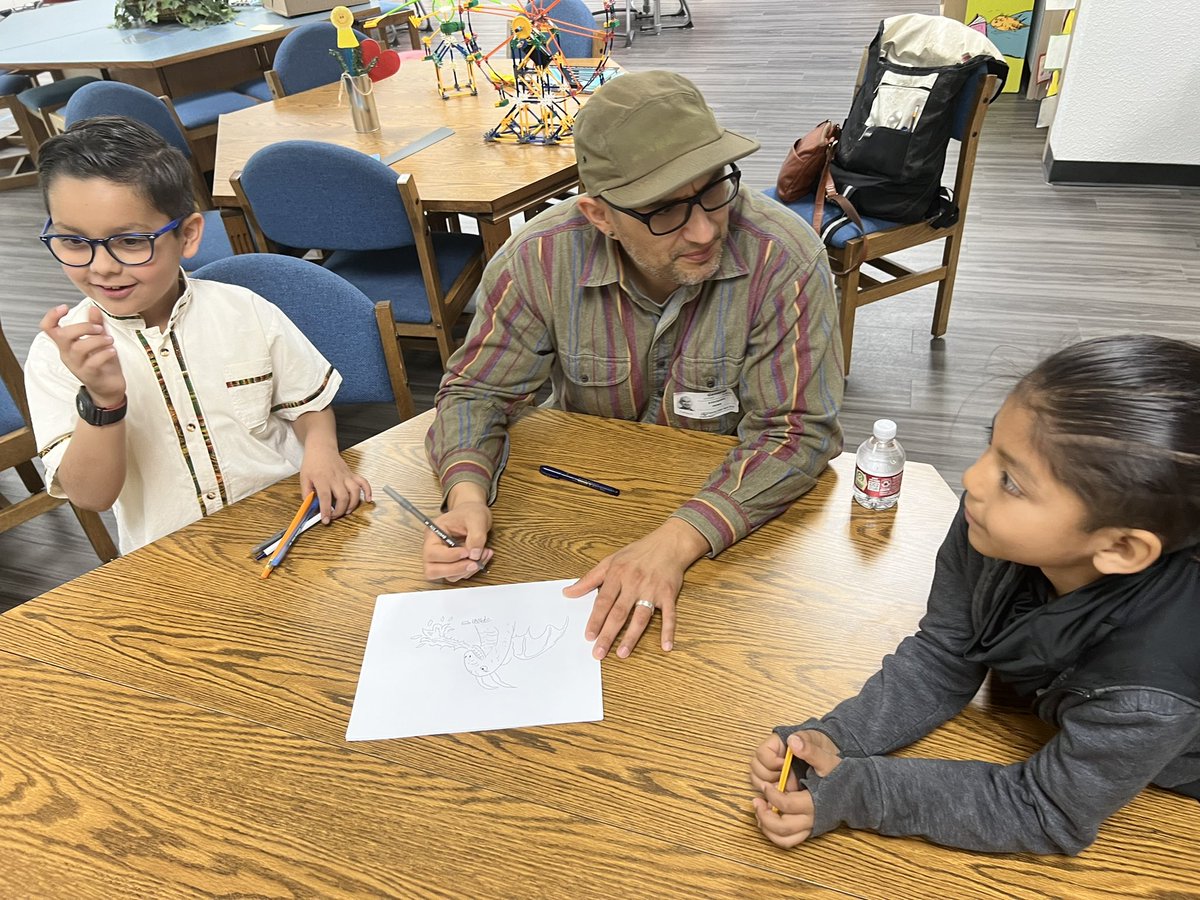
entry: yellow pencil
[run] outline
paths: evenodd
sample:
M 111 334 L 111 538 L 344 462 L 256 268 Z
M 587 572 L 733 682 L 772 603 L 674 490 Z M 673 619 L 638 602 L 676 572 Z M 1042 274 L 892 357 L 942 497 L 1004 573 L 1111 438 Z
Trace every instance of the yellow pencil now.
M 261 575 L 262 580 L 268 578 L 274 568 L 279 565 L 289 549 L 296 533 L 314 502 L 315 498 L 315 492 L 309 492 L 288 527 L 280 541 L 276 553 L 267 562 Z
M 783 767 L 778 785 L 778 790 L 783 793 L 793 761 L 793 752 L 789 745 L 786 751 Z

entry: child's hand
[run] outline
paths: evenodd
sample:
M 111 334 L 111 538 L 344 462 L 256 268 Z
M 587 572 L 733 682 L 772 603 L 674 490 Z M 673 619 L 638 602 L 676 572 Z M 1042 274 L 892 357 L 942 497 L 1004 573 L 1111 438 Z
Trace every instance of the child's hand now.
M 101 310 L 94 306 L 88 308 L 86 321 L 73 325 L 61 326 L 61 321 L 68 311 L 67 305 L 60 305 L 49 311 L 40 322 L 40 328 L 56 345 L 63 363 L 88 391 L 97 407 L 118 406 L 126 395 L 126 384 L 112 337 L 107 333 Z
M 811 794 L 805 789 L 798 790 L 796 766 L 809 766 L 821 777 L 829 774 L 841 763 L 840 751 L 831 739 L 823 733 L 809 730 L 797 732 L 789 736 L 788 744 L 793 754 L 793 766 L 786 783 L 786 791 L 778 791 L 778 783 L 784 760 L 784 747 L 778 736 L 774 735 L 761 745 L 751 763 L 751 783 L 763 796 L 754 798 L 753 803 L 759 827 L 767 838 L 780 847 L 791 848 L 805 841 L 811 834 L 814 817 L 814 806 Z
M 362 498 L 368 502 L 372 500 L 370 484 L 365 478 L 352 472 L 336 449 L 321 445 L 307 447 L 300 470 L 300 492 L 304 497 L 311 491 L 316 493 L 320 503 L 322 523 L 327 524 L 333 519 L 348 514 L 358 507 Z
M 757 750 L 751 761 L 750 770 L 750 782 L 755 791 L 761 793 L 769 785 L 777 787 L 785 759 L 784 746 L 778 735 L 772 734 Z M 794 766 L 786 785 L 787 791 L 794 791 L 799 787 Z

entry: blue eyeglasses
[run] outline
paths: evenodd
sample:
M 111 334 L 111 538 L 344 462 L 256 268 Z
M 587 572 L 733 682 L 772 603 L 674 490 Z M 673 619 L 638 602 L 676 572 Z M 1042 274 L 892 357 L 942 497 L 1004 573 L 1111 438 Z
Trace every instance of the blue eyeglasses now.
M 156 239 L 179 227 L 188 215 L 184 215 L 173 220 L 162 228 L 152 233 L 123 233 L 100 239 L 90 239 L 77 235 L 45 233 L 51 223 L 51 219 L 47 220 L 39 238 L 58 262 L 69 267 L 87 267 L 93 262 L 97 246 L 102 246 L 115 261 L 125 266 L 138 266 L 150 263 L 153 258 Z

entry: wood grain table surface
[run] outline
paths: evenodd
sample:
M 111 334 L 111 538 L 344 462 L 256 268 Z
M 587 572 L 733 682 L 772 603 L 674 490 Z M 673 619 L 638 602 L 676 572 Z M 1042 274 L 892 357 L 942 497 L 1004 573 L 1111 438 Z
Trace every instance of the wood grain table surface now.
M 386 156 L 445 126 L 455 133 L 391 165 L 393 169 L 413 175 L 423 205 L 428 212 L 461 213 L 478 219 L 488 259 L 510 235 L 509 218 L 575 186 L 578 182 L 574 149 L 570 144 L 547 146 L 485 141 L 484 133 L 499 123 L 506 109 L 495 107 L 497 92 L 478 75 L 478 94 L 458 93 L 443 101 L 437 91 L 432 62 L 410 61 L 403 64 L 397 74 L 373 85 L 381 131 L 363 135 L 354 131 L 349 105 L 340 83 L 324 86 L 220 117 L 214 169 L 213 199 L 219 206 L 234 207 L 238 205 L 229 180 L 258 149 L 283 140 L 319 140 Z M 506 63 L 496 62 L 496 68 L 504 71 Z
M 261 896 L 688 897 L 830 896 L 887 897 L 1193 896 L 1200 857 L 1196 803 L 1150 789 L 1105 825 L 1096 844 L 1077 858 L 974 854 L 841 829 L 793 851 L 776 850 L 755 829 L 747 780 L 748 757 L 772 726 L 819 714 L 855 690 L 922 615 L 935 553 L 957 503 L 933 468 L 909 462 L 900 506 L 886 514 L 862 511 L 850 500 L 853 458 L 842 455 L 811 492 L 784 515 L 715 559 L 697 562 L 684 582 L 675 651 L 660 652 L 657 620 L 632 658 L 603 662 L 605 718 L 603 722 L 358 743 L 343 739 L 377 594 L 440 588 L 422 581 L 419 552 L 424 529 L 381 492 L 389 483 L 432 513 L 441 498 L 421 446 L 429 412 L 347 451 L 351 464 L 371 480 L 377 499 L 344 521 L 306 533 L 278 572 L 265 582 L 246 551 L 291 516 L 298 492 L 293 478 L 0 616 L 0 859 L 0 895 L 85 897 L 214 893 Z M 697 489 L 731 444 L 732 438 L 538 410 L 512 428 L 512 452 L 496 505 L 495 560 L 480 585 L 572 577 L 657 523 Z M 986 690 L 967 711 L 904 753 L 1007 762 L 1028 755 L 1047 735 L 1033 716 L 989 702 Z M 546 462 L 621 487 L 618 499 L 543 477 L 536 467 Z

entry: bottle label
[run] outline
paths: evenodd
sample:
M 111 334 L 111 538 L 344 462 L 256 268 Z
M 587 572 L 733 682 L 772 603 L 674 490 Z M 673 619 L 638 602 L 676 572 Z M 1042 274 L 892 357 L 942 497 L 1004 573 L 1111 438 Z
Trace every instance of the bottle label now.
M 868 497 L 874 499 L 885 499 L 900 493 L 903 471 L 890 475 L 870 475 L 856 465 L 854 480 L 856 488 Z

